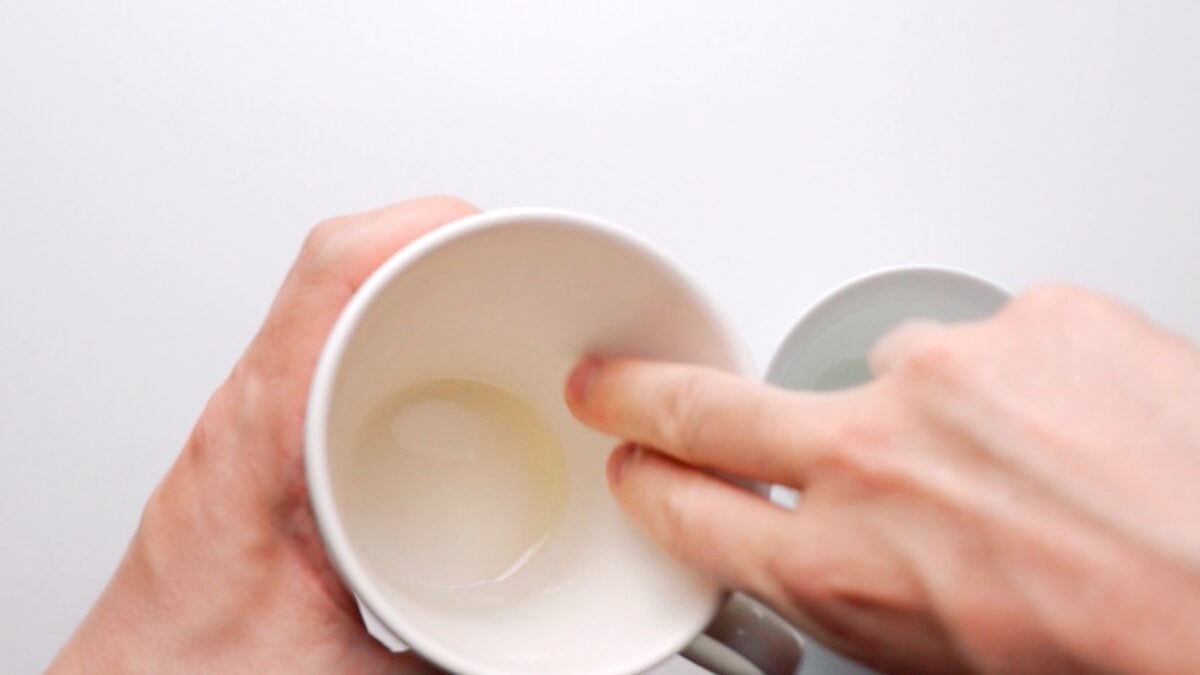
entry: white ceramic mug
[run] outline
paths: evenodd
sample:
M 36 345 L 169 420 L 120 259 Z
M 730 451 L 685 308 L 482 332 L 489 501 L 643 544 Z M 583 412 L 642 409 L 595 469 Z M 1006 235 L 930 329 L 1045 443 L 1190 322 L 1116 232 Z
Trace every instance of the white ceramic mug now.
M 832 390 L 861 384 L 871 379 L 866 356 L 877 340 L 906 320 L 927 319 L 950 323 L 983 319 L 997 310 L 1011 297 L 1007 290 L 981 277 L 953 268 L 921 265 L 889 268 L 868 273 L 844 283 L 814 303 L 803 313 L 777 350 L 768 368 L 767 381 L 778 386 L 801 390 Z M 870 675 L 873 671 L 853 663 L 813 642 L 805 646 L 805 672 L 844 675 Z M 772 500 L 794 508 L 799 498 L 795 489 L 779 486 L 772 490 Z
M 728 596 L 722 589 L 663 554 L 620 511 L 606 488 L 605 463 L 615 441 L 574 421 L 561 399 L 568 371 L 586 354 L 616 354 L 705 364 L 749 376 L 752 368 L 734 331 L 702 292 L 671 262 L 641 239 L 592 217 L 552 209 L 508 209 L 473 215 L 426 235 L 391 258 L 359 289 L 335 325 L 316 368 L 306 420 L 306 466 L 313 511 L 331 558 L 370 622 L 452 672 L 603 675 L 641 672 L 678 652 L 724 673 L 791 673 L 799 662 L 799 646 L 790 628 L 743 601 L 737 602 L 704 634 Z M 501 461 L 479 450 L 499 437 L 514 459 Z M 536 458 L 521 456 L 524 447 L 551 448 Z

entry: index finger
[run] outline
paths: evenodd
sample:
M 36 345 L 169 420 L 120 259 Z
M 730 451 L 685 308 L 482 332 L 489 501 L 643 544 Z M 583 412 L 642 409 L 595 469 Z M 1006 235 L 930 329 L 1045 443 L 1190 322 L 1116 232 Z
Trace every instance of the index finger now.
M 578 366 L 569 379 L 564 396 L 575 417 L 599 431 L 654 448 L 687 463 L 730 472 L 749 478 L 801 487 L 807 467 L 836 451 L 860 413 L 865 397 L 858 389 L 831 393 L 802 393 L 780 389 L 708 367 L 632 359 L 588 360 Z

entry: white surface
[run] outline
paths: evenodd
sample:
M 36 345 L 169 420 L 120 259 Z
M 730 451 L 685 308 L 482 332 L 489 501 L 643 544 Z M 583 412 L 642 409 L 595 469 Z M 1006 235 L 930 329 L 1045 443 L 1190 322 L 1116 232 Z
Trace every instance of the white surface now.
M 1041 279 L 1065 279 L 1110 290 L 1192 336 L 1200 336 L 1193 281 L 1200 244 L 1200 4 L 1189 2 L 754 2 L 326 2 L 18 2 L 0 4 L 0 441 L 6 464 L 0 475 L 0 524 L 8 540 L 0 557 L 0 631 L 5 637 L 4 670 L 25 673 L 43 666 L 93 600 L 121 553 L 146 495 L 172 459 L 205 399 L 250 338 L 306 228 L 324 217 L 430 191 L 459 193 L 486 207 L 541 203 L 578 209 L 629 225 L 671 251 L 707 286 L 741 329 L 761 365 L 802 307 L 832 285 L 874 266 L 920 260 L 962 266 L 1017 288 Z

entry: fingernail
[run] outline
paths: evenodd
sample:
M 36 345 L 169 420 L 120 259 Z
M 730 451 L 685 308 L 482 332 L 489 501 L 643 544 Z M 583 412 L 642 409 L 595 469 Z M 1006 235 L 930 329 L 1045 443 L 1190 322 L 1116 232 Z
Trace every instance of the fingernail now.
M 619 485 L 622 479 L 626 469 L 632 461 L 636 461 L 640 457 L 643 452 L 641 446 L 630 444 L 623 444 L 615 450 L 609 460 L 607 467 L 608 480 L 611 487 L 615 487 Z
M 600 364 L 599 358 L 589 357 L 579 364 L 568 377 L 565 389 L 566 401 L 572 406 L 581 402 L 586 398 L 598 372 Z

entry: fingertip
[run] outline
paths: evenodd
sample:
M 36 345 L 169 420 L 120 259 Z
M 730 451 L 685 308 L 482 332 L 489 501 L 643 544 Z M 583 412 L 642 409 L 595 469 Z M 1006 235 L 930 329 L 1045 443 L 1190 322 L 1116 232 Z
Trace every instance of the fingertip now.
M 586 401 L 601 366 L 601 360 L 596 357 L 587 357 L 574 368 L 566 380 L 564 391 L 564 398 L 570 408 L 574 411 L 579 410 Z
M 607 463 L 607 476 L 610 489 L 614 491 L 619 487 L 628 465 L 637 459 L 643 451 L 641 447 L 631 443 L 624 443 L 616 448 L 611 454 Z

